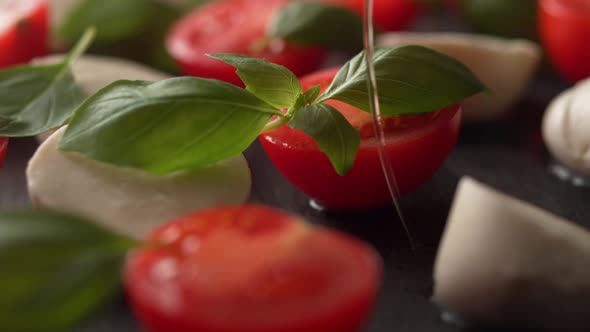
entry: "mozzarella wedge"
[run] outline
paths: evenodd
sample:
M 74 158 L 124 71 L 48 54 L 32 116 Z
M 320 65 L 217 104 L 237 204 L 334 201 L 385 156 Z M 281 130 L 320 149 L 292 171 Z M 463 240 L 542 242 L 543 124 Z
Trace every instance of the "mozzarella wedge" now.
M 251 176 L 247 161 L 242 155 L 194 171 L 166 176 L 157 176 L 135 170 L 118 167 L 88 159 L 76 154 L 65 153 L 57 149 L 58 142 L 65 130 L 64 126 L 46 140 L 38 149 L 30 161 L 26 171 L 29 194 L 34 206 L 64 211 L 88 217 L 106 227 L 123 234 L 137 238 L 141 238 L 156 226 L 205 207 L 223 204 L 239 204 L 245 202 L 248 198 L 251 186 Z
M 467 321 L 522 327 L 590 330 L 590 232 L 579 226 L 524 202 L 495 191 L 469 178 L 463 178 L 460 183 L 439 250 L 435 266 L 435 298 Z
M 154 70 L 144 65 L 131 61 L 119 58 L 105 56 L 85 55 L 73 62 L 72 68 L 72 72 L 75 79 L 87 95 L 92 95 L 102 88 L 118 80 L 131 80 L 158 81 L 170 78 L 167 74 Z M 59 62 L 63 59 L 63 55 L 52 55 L 35 59 L 34 58 L 33 63 L 38 64 L 50 64 Z M 49 132 L 37 136 L 37 140 L 41 143 L 53 132 Z
M 538 45 L 526 40 L 512 40 L 495 37 L 463 33 L 392 32 L 382 35 L 378 40 L 378 45 L 386 47 L 396 47 L 411 44 L 421 45 L 433 49 L 457 59 L 468 67 L 490 90 L 489 94 L 484 93 L 470 98 L 464 103 L 463 114 L 465 122 L 479 122 L 497 119 L 514 105 L 522 96 L 529 82 L 540 63 L 542 52 Z
M 578 83 L 572 88 L 562 93 L 553 100 L 545 112 L 542 127 L 542 132 L 544 140 L 549 150 L 555 158 L 579 174 L 586 177 L 590 177 L 590 79 Z

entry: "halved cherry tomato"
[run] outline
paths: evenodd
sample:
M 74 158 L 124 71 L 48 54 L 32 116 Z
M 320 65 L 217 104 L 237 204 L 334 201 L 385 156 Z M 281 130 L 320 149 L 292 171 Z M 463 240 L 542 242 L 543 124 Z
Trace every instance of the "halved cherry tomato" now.
M 586 0 L 541 0 L 539 3 L 539 26 L 541 38 L 545 48 L 553 63 L 561 74 L 570 81 L 575 82 L 590 76 L 590 43 L 587 42 L 590 34 L 590 1 Z
M 266 30 L 274 15 L 289 0 L 223 0 L 213 2 L 197 9 L 176 23 L 170 32 L 167 39 L 167 47 L 169 52 L 179 65 L 185 74 L 223 80 L 238 85 L 243 85 L 233 67 L 222 62 L 206 56 L 207 53 L 234 53 L 258 57 L 287 67 L 297 75 L 303 75 L 319 68 L 327 56 L 327 52 L 319 47 L 303 47 L 288 44 L 281 40 L 270 41 L 266 46 L 264 42 Z
M 8 0 L 0 2 L 0 68 L 27 62 L 35 57 L 47 54 L 48 34 L 48 23 L 47 4 L 45 0 Z
M 371 247 L 349 236 L 303 222 L 297 217 L 264 206 L 247 205 L 243 206 L 213 208 L 182 218 L 155 231 L 150 237 L 151 245 L 132 253 L 126 267 L 125 280 L 133 308 L 148 332 L 358 332 L 370 311 L 379 288 L 381 271 L 380 259 Z
M 4 138 L 0 137 L 0 168 L 2 167 L 6 154 L 8 146 L 8 138 Z
M 285 126 L 260 135 L 261 143 L 272 162 L 283 175 L 296 187 L 326 207 L 338 210 L 361 210 L 383 206 L 391 203 L 389 193 L 378 156 L 378 143 L 372 132 L 369 114 L 339 101 L 330 101 L 329 103 L 341 112 L 353 126 L 359 128 L 363 137 L 353 166 L 350 172 L 344 176 L 339 176 L 334 170 L 328 158 L 321 152 L 313 139 L 301 131 Z M 427 180 L 440 168 L 455 145 L 458 137 L 461 120 L 460 106 L 452 106 L 433 113 L 420 116 L 402 116 L 386 120 L 386 139 L 385 156 L 391 161 L 396 177 L 399 189 L 402 194 L 412 191 Z M 337 69 L 329 69 L 300 79 L 304 89 L 319 84 L 325 89 L 335 76 Z

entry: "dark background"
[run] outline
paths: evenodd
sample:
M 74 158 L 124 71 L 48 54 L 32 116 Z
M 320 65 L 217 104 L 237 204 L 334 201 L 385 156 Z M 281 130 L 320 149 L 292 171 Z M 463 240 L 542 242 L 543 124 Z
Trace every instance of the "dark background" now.
M 549 101 L 568 86 L 545 66 L 534 80 L 525 98 L 505 117 L 493 123 L 463 126 L 459 144 L 444 166 L 426 185 L 402 200 L 403 211 L 419 247 L 415 252 L 409 250 L 406 238 L 392 207 L 361 214 L 332 214 L 315 211 L 309 206 L 307 197 L 296 190 L 278 174 L 257 143 L 245 153 L 252 168 L 254 183 L 251 200 L 268 204 L 302 215 L 313 222 L 325 224 L 356 235 L 373 244 L 383 257 L 385 264 L 385 277 L 379 303 L 366 331 L 375 332 L 462 331 L 459 327 L 447 325 L 441 321 L 439 311 L 432 301 L 432 269 L 437 246 L 459 178 L 468 175 L 510 194 L 566 218 L 590 227 L 590 189 L 577 187 L 552 175 L 549 171 L 551 161 L 544 147 L 540 134 L 541 117 Z M 33 139 L 11 140 L 5 165 L 0 174 L 0 207 L 28 206 L 24 173 L 25 165 L 37 146 Z M 138 329 L 121 295 L 112 305 L 76 331 L 83 332 L 132 332 Z M 444 17 L 428 18 L 417 26 L 419 30 L 461 30 L 463 26 Z

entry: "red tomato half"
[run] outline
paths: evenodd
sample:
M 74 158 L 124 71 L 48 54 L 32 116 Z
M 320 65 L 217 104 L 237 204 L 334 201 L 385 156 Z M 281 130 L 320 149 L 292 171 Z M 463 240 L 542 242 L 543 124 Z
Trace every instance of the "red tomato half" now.
M 391 203 L 390 197 L 378 155 L 378 143 L 372 134 L 369 114 L 339 101 L 330 101 L 329 103 L 342 113 L 352 125 L 360 129 L 363 138 L 351 171 L 344 176 L 339 176 L 324 153 L 321 152 L 313 139 L 301 131 L 285 126 L 260 135 L 260 140 L 270 159 L 280 172 L 296 187 L 326 207 L 338 210 L 360 210 L 384 206 Z M 412 191 L 433 175 L 444 162 L 456 143 L 461 121 L 460 106 L 454 106 L 436 112 L 420 116 L 405 116 L 390 118 L 385 122 L 386 138 L 385 156 L 390 160 L 394 169 L 399 189 L 402 194 Z M 319 84 L 326 89 L 338 70 L 330 69 L 301 79 L 304 89 Z
M 33 58 L 47 53 L 48 33 L 48 23 L 47 4 L 45 0 L 8 0 L 0 2 L 0 68 L 27 62 Z
M 167 39 L 167 47 L 169 52 L 179 65 L 185 74 L 223 80 L 238 85 L 243 85 L 233 67 L 205 55 L 209 53 L 234 53 L 258 57 L 285 66 L 299 76 L 315 70 L 321 66 L 328 54 L 323 49 L 315 47 L 301 47 L 288 44 L 280 40 L 272 41 L 261 50 L 257 50 L 264 38 L 266 30 L 274 15 L 289 0 L 223 0 L 213 2 L 197 9 L 176 23 L 170 32 Z
M 296 217 L 267 207 L 250 205 L 246 206 L 217 208 L 193 214 L 156 230 L 150 237 L 153 245 L 131 254 L 126 267 L 125 280 L 133 307 L 148 332 L 358 332 L 371 308 L 379 288 L 381 270 L 380 259 L 371 247 L 349 236 L 320 227 L 307 224 Z
M 540 34 L 547 53 L 558 70 L 564 77 L 573 82 L 577 81 L 590 76 L 590 43 L 588 42 L 590 34 L 590 0 L 541 0 L 539 3 L 539 22 Z
M 6 155 L 7 150 L 8 146 L 8 138 L 0 138 L 0 168 L 1 168 Z

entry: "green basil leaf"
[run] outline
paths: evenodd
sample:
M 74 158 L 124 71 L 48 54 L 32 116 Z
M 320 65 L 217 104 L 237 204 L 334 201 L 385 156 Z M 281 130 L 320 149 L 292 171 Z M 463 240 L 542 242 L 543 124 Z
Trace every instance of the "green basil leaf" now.
M 306 102 L 310 104 L 315 102 L 315 101 L 319 96 L 321 92 L 321 86 L 319 85 L 315 85 L 306 91 L 304 94 L 306 101 Z
M 469 69 L 458 61 L 446 55 L 424 47 L 411 45 L 392 49 L 377 49 L 374 56 L 375 68 L 382 114 L 388 116 L 426 113 L 456 104 L 473 95 L 483 91 L 485 87 Z M 370 113 L 369 99 L 367 85 L 367 71 L 364 51 L 343 66 L 336 76 L 333 82 L 319 98 L 315 103 L 320 103 L 330 99 L 336 99 L 352 105 Z
M 112 42 L 139 35 L 149 26 L 155 21 L 158 21 L 163 10 L 169 9 L 168 7 L 153 0 L 83 0 L 72 10 L 68 14 L 62 25 L 58 30 L 58 34 L 59 38 L 67 42 L 76 40 L 85 29 L 90 26 L 94 26 L 98 29 L 97 42 L 100 44 Z
M 291 71 L 284 67 L 264 60 L 241 55 L 231 54 L 211 54 L 210 56 L 229 64 L 237 69 L 236 72 L 244 83 L 248 91 L 276 108 L 291 108 L 300 94 L 302 94 L 302 89 L 299 80 Z
M 122 264 L 128 250 L 136 246 L 135 242 L 104 230 L 83 219 L 51 212 L 35 211 L 0 212 L 0 295 L 0 330 L 11 332 L 57 331 L 66 328 L 87 316 L 119 290 Z
M 281 38 L 295 44 L 306 45 L 315 45 L 338 49 L 353 50 L 358 50 L 362 48 L 363 42 L 363 32 L 362 19 L 356 14 L 340 6 L 326 4 L 314 2 L 292 2 L 282 8 L 277 14 L 269 27 L 267 34 L 270 38 Z
M 92 41 L 95 33 L 93 29 L 89 29 L 67 57 L 61 63 L 46 65 L 25 65 L 13 67 L 0 71 L 0 136 L 15 137 L 33 136 L 58 127 L 68 120 L 73 112 L 85 98 L 83 91 L 76 83 L 70 71 L 70 64 L 78 58 L 85 51 Z
M 320 148 L 328 157 L 339 175 L 345 175 L 351 168 L 354 162 L 358 148 L 360 144 L 360 135 L 358 131 L 352 127 L 340 112 L 331 106 L 324 104 L 316 104 L 306 106 L 295 113 L 294 118 L 288 123 L 292 128 L 301 130 L 307 134 L 314 138 Z
M 215 80 L 192 77 L 179 77 L 153 83 L 140 81 L 118 81 L 101 90 L 82 104 L 76 112 L 60 142 L 60 150 L 78 152 L 89 158 L 122 166 L 136 168 L 161 175 L 183 170 L 192 169 L 228 158 L 243 152 L 254 140 L 271 117 L 282 113 L 245 90 L 231 84 Z

